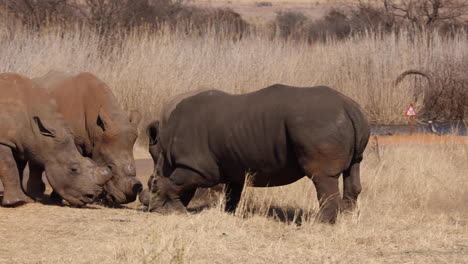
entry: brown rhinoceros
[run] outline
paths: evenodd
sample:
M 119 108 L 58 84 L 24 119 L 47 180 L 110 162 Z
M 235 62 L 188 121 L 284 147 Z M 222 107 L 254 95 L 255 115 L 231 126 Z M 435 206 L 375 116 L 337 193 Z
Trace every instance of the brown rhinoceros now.
M 119 204 L 129 203 L 135 200 L 137 195 L 142 190 L 142 184 L 136 177 L 136 171 L 133 153 L 133 147 L 138 135 L 137 127 L 142 116 L 136 111 L 132 111 L 129 116 L 121 109 L 111 90 L 106 84 L 91 73 L 82 73 L 75 75 L 54 71 L 34 80 L 39 86 L 46 88 L 49 93 L 57 102 L 59 111 L 74 131 L 74 142 L 83 156 L 92 158 L 99 166 L 108 166 L 112 172 L 112 178 L 104 185 L 107 201 Z M 29 181 L 27 191 L 39 196 L 43 191 L 41 178 L 38 174 Z
M 56 103 L 44 90 L 35 88 L 33 83 L 30 79 L 14 73 L 1 73 L 0 79 L 0 178 L 4 188 L 2 206 L 17 206 L 23 204 L 27 201 L 22 185 L 23 171 L 27 162 L 41 168 L 41 172 L 45 169 L 48 180 L 53 189 L 71 205 L 80 206 L 93 201 L 101 192 L 103 184 L 111 178 L 110 170 L 106 168 L 98 168 L 94 162 L 81 156 L 73 142 L 72 130 L 58 111 Z M 31 175 L 38 172 L 30 171 Z
M 356 102 L 331 88 L 321 86 L 304 88 L 294 87 L 277 84 L 255 92 L 239 95 L 233 95 L 217 90 L 206 91 L 182 100 L 172 112 L 166 124 L 159 130 L 149 127 L 151 137 L 150 141 L 158 143 L 159 155 L 155 178 L 151 188 L 149 211 L 163 212 L 176 210 L 183 211 L 198 187 L 210 187 L 220 183 L 226 183 L 226 211 L 234 211 L 239 202 L 247 171 L 254 175 L 251 184 L 255 187 L 281 186 L 292 183 L 305 176 L 309 177 L 315 185 L 320 206 L 319 219 L 323 222 L 335 222 L 341 201 L 344 209 L 352 209 L 361 190 L 360 179 L 360 164 L 371 132 L 367 119 Z M 338 185 L 338 178 L 343 173 L 344 187 L 343 201 L 341 200 Z

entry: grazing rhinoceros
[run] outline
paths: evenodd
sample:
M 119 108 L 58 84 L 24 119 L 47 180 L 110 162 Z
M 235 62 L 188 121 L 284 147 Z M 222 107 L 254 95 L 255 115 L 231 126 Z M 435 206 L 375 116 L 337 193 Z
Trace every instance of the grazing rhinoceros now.
M 142 184 L 136 177 L 136 171 L 133 153 L 133 147 L 138 135 L 137 126 L 142 116 L 136 111 L 132 111 L 129 116 L 121 109 L 116 99 L 108 86 L 91 73 L 82 73 L 75 75 L 59 72 L 51 72 L 42 77 L 33 80 L 40 86 L 47 89 L 49 93 L 56 101 L 59 109 L 74 132 L 74 142 L 83 156 L 89 157 L 99 165 L 109 167 L 112 172 L 112 178 L 104 186 L 107 201 L 119 204 L 133 202 L 142 188 Z M 41 178 L 38 174 L 29 181 L 28 191 L 39 196 L 43 191 Z
M 81 156 L 73 142 L 72 130 L 58 111 L 56 103 L 44 90 L 35 88 L 33 82 L 29 79 L 20 75 L 11 73 L 2 73 L 0 79 L 0 178 L 4 188 L 2 206 L 17 206 L 23 204 L 27 201 L 22 185 L 23 171 L 27 162 L 45 169 L 48 180 L 54 191 L 56 192 L 72 205 L 81 206 L 94 200 L 102 192 L 102 187 L 111 177 L 111 172 L 106 168 L 98 168 L 94 162 Z M 32 169 L 31 174 L 38 173 Z
M 278 186 L 289 184 L 305 176 L 311 178 L 316 188 L 320 206 L 319 221 L 333 223 L 336 219 L 341 200 L 338 187 L 338 178 L 343 173 L 344 188 L 343 203 L 344 209 L 353 209 L 361 189 L 359 168 L 370 133 L 368 122 L 357 103 L 340 93 L 328 87 L 299 88 L 276 84 L 258 91 L 241 95 L 231 95 L 221 91 L 214 90 L 203 92 L 185 99 L 177 105 L 164 127 L 157 133 L 150 133 L 150 142 L 157 142 L 160 153 L 158 158 L 157 175 L 151 188 L 149 210 L 163 212 L 169 210 L 185 211 L 184 205 L 188 204 L 197 187 L 210 187 L 220 183 L 226 183 L 226 211 L 234 211 L 239 202 L 247 171 L 253 174 L 252 185 L 257 187 Z M 153 122 L 148 129 L 153 132 L 157 130 Z
M 161 123 L 157 120 L 152 122 L 147 128 L 147 134 L 149 138 L 149 152 L 153 160 L 154 164 L 154 168 L 153 172 L 148 181 L 148 189 L 144 189 L 140 194 L 139 199 L 143 205 L 148 206 L 149 204 L 149 191 L 156 176 L 157 160 L 158 162 L 159 150 L 158 146 L 156 139 L 159 129 L 165 125 L 169 119 L 170 115 L 177 105 L 179 103 L 184 99 L 191 96 L 195 95 L 208 90 L 209 89 L 199 89 L 179 94 L 170 98 L 164 102 L 161 112 Z

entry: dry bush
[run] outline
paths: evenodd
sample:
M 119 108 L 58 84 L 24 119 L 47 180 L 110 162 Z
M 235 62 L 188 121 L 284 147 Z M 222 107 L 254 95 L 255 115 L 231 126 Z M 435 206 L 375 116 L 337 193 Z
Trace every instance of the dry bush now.
M 244 34 L 248 33 L 251 26 L 237 13 L 230 9 L 205 9 L 194 7 L 185 7 L 176 12 L 175 12 L 173 16 L 169 17 L 167 22 L 174 31 L 182 31 L 186 34 L 203 35 L 209 32 L 218 34 L 220 37 L 237 39 L 241 38 Z
M 308 18 L 303 14 L 299 12 L 278 12 L 275 20 L 272 24 L 273 34 L 281 37 L 285 39 L 291 39 L 303 38 L 304 33 L 303 32 L 305 27 L 308 23 Z
M 390 32 L 394 26 L 394 22 L 382 9 L 378 9 L 368 5 L 359 5 L 354 8 L 350 14 L 344 12 L 336 9 L 331 10 L 321 19 L 313 21 L 300 12 L 282 12 L 278 13 L 274 22 L 272 23 L 273 33 L 286 39 L 301 40 L 307 40 L 309 43 L 317 41 L 326 41 L 330 38 L 337 39 L 343 39 L 349 36 L 362 33 L 368 31 L 379 31 Z
M 2 14 L 3 19 L 15 19 L 21 22 L 22 24 L 37 30 L 49 25 L 59 23 L 63 23 L 64 21 L 71 22 L 76 22 L 79 20 L 78 15 L 79 12 L 70 0 L 0 0 L 0 9 L 4 9 L 9 13 L 5 14 Z
M 466 59 L 457 63 L 449 61 L 443 62 L 443 66 L 434 71 L 420 71 L 421 74 L 427 78 L 427 82 L 423 82 L 419 79 L 415 79 L 413 86 L 415 87 L 413 96 L 415 101 L 422 100 L 422 107 L 419 112 L 420 116 L 420 120 L 432 120 L 437 122 L 458 121 L 462 121 L 466 119 L 468 112 L 468 77 L 466 73 L 468 70 L 468 60 Z
M 73 31 L 50 30 L 38 35 L 26 30 L 18 30 L 12 35 L 6 30 L 0 31 L 2 46 L 0 50 L 0 71 L 14 71 L 33 77 L 44 74 L 53 69 L 73 72 L 91 71 L 108 83 L 125 109 L 138 109 L 143 113 L 145 122 L 159 118 L 159 111 L 164 100 L 170 96 L 205 86 L 234 93 L 249 92 L 277 83 L 300 86 L 328 85 L 346 94 L 357 101 L 364 109 L 372 123 L 385 124 L 407 123 L 404 112 L 411 102 L 419 111 L 424 105 L 424 97 L 414 97 L 415 87 L 411 82 L 403 82 L 397 86 L 393 85 L 396 78 L 404 69 L 422 69 L 431 72 L 455 71 L 447 65 L 464 65 L 468 52 L 468 42 L 466 33 L 461 33 L 452 39 L 445 39 L 436 32 L 424 34 L 417 38 L 409 37 L 413 34 L 404 30 L 377 37 L 371 33 L 355 36 L 343 41 L 333 41 L 312 45 L 302 42 L 286 42 L 281 38 L 271 39 L 256 35 L 248 35 L 238 41 L 219 38 L 215 32 L 208 33 L 201 37 L 187 35 L 183 32 L 175 32 L 166 26 L 158 33 L 146 31 L 133 31 L 123 40 L 119 48 L 102 53 L 98 35 L 92 30 L 80 29 Z M 466 69 L 459 67 L 460 73 Z
M 266 1 L 261 1 L 259 2 L 255 2 L 255 6 L 260 7 L 270 7 L 274 5 L 270 2 Z
M 329 38 L 342 39 L 353 35 L 362 34 L 368 31 L 375 32 L 382 34 L 387 34 L 393 31 L 403 30 L 412 32 L 415 35 L 434 30 L 447 37 L 454 37 L 458 32 L 468 30 L 468 21 L 462 20 L 463 16 L 468 17 L 468 4 L 463 4 L 459 2 L 456 6 L 454 1 L 442 1 L 441 7 L 432 7 L 440 10 L 440 13 L 436 14 L 429 13 L 428 8 L 429 2 L 434 5 L 439 1 L 417 0 L 409 0 L 396 3 L 392 1 L 384 1 L 384 5 L 380 6 L 373 2 L 367 2 L 359 1 L 355 4 L 351 4 L 347 12 L 335 9 L 330 10 L 323 18 L 313 21 L 300 12 L 279 12 L 271 25 L 273 35 L 280 36 L 286 39 L 293 40 L 307 40 L 308 42 L 325 41 Z M 404 15 L 400 14 L 401 10 L 406 10 L 401 6 L 409 6 L 411 10 L 419 10 L 420 16 L 427 18 L 414 19 L 409 15 Z M 412 14 L 413 11 L 406 11 Z M 439 12 L 433 10 L 430 12 Z
M 220 35 L 240 38 L 249 28 L 249 24 L 241 18 L 239 14 L 229 9 L 206 9 L 185 5 L 183 0 L 85 0 L 80 2 L 75 0 L 46 0 L 42 1 L 32 0 L 1 0 L 0 7 L 8 11 L 7 13 L 0 12 L 0 20 L 8 25 L 17 20 L 37 30 L 42 30 L 46 27 L 50 27 L 70 25 L 78 25 L 95 30 L 104 42 L 104 46 L 119 44 L 122 38 L 126 36 L 133 30 L 142 30 L 156 32 L 166 25 L 170 26 L 173 30 L 183 31 L 187 34 L 201 35 L 213 30 Z
M 363 3 L 360 3 L 351 9 L 351 13 L 349 16 L 349 22 L 354 33 L 355 32 L 363 32 L 367 30 L 389 32 L 392 30 L 397 29 L 401 26 L 395 18 L 382 8 L 377 6 L 372 5 Z
M 405 0 L 401 1 L 391 0 L 382 0 L 382 1 L 387 12 L 393 16 L 398 17 L 410 22 L 415 26 L 419 27 L 423 25 L 428 26 L 433 26 L 440 24 L 462 20 L 468 13 L 468 3 L 464 0 Z

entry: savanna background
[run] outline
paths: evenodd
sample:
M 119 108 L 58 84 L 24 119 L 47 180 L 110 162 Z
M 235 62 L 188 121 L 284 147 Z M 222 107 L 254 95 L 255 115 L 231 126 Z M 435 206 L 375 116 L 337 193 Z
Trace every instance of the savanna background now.
M 360 104 L 373 125 L 401 125 L 409 122 L 403 113 L 411 102 L 418 112 L 417 123 L 457 123 L 465 127 L 468 110 L 468 2 L 453 0 L 376 0 L 372 1 L 240 0 L 224 1 L 127 0 L 0 0 L 0 72 L 18 72 L 30 77 L 37 77 L 53 70 L 75 72 L 90 71 L 109 84 L 123 108 L 127 110 L 138 109 L 143 115 L 139 141 L 135 149 L 139 178 L 145 183 L 153 167 L 146 150 L 145 124 L 158 118 L 163 101 L 172 95 L 202 87 L 237 93 L 249 92 L 277 83 L 300 86 L 328 85 L 351 97 Z M 334 226 L 313 223 L 318 207 L 312 182 L 306 178 L 289 186 L 270 188 L 247 188 L 243 195 L 242 204 L 234 216 L 223 212 L 222 197 L 218 191 L 204 191 L 189 205 L 189 215 L 160 215 L 143 212 L 138 201 L 118 209 L 92 205 L 81 209 L 45 205 L 36 203 L 12 209 L 0 208 L 0 262 L 11 263 L 235 263 L 468 263 L 468 140 L 466 136 L 417 135 L 372 136 L 366 151 L 361 174 L 363 188 L 357 212 L 341 216 Z M 410 76 L 396 86 L 395 78 L 407 69 L 418 69 L 428 74 L 431 80 Z

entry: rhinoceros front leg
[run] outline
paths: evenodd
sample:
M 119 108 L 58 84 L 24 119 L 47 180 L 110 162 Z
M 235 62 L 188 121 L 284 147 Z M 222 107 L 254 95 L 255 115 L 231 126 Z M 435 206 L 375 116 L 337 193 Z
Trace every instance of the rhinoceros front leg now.
M 158 212 L 162 213 L 173 212 L 186 212 L 185 206 L 189 203 L 195 192 L 197 187 L 209 185 L 208 180 L 195 172 L 184 168 L 178 168 L 168 177 L 159 177 L 154 181 L 151 189 L 149 206 L 148 210 L 151 212 Z
M 4 189 L 4 193 L 2 203 L 3 206 L 10 207 L 19 206 L 27 202 L 26 196 L 22 190 L 19 174 L 18 170 L 17 165 L 12 152 L 10 148 L 5 146 L 0 146 L 0 180 L 2 181 Z
M 230 213 L 234 213 L 239 203 L 243 189 L 243 184 L 233 183 L 227 183 L 225 189 L 225 199 L 226 197 L 225 211 Z
M 29 172 L 30 170 L 29 178 L 27 184 L 26 191 L 28 195 L 38 201 L 43 201 L 44 199 L 45 184 L 42 180 L 42 175 L 44 170 L 43 166 L 42 166 L 38 164 L 33 161 L 29 161 Z

